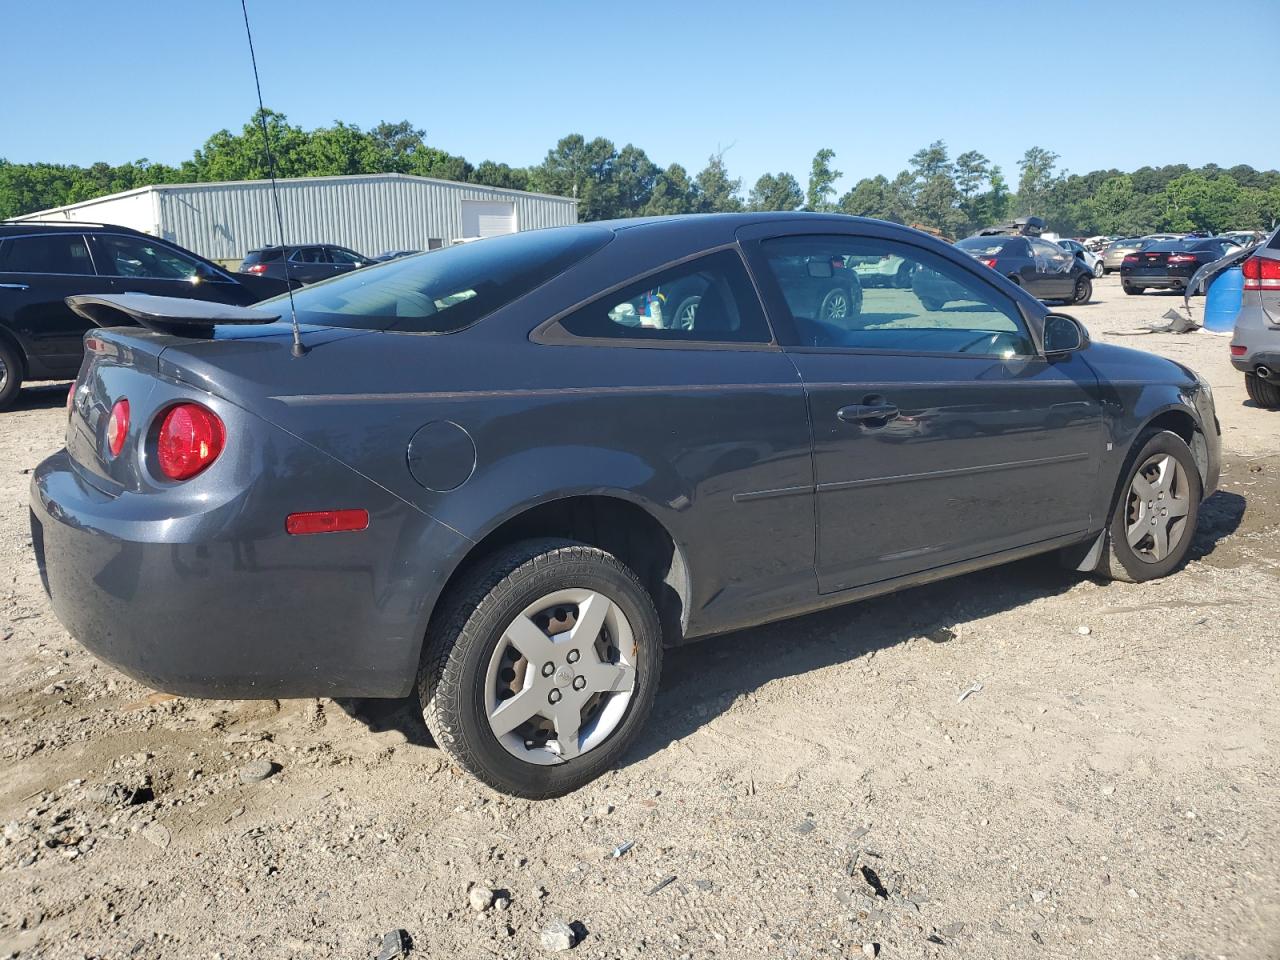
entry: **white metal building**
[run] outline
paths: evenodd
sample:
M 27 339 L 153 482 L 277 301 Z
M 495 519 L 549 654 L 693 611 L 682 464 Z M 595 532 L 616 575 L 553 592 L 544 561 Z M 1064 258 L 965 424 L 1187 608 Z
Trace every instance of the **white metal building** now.
M 288 244 L 334 242 L 370 256 L 397 249 L 430 249 L 461 240 L 578 222 L 576 199 L 400 174 L 374 174 L 277 180 Z M 122 225 L 167 239 L 211 259 L 229 264 L 239 261 L 249 249 L 280 242 L 269 180 L 149 186 L 26 215 L 18 220 L 97 222 Z

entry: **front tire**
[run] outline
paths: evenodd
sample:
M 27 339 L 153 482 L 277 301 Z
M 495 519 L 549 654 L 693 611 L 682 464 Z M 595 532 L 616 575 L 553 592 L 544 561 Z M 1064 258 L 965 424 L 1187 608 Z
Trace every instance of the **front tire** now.
M 499 792 L 531 799 L 553 798 L 581 787 L 611 767 L 635 739 L 652 707 L 662 663 L 662 631 L 653 600 L 633 572 L 612 555 L 589 545 L 562 540 L 533 540 L 511 545 L 477 566 L 447 599 L 430 626 L 417 682 L 425 721 L 436 742 L 457 765 Z
M 1261 409 L 1280 409 L 1280 386 L 1266 381 L 1251 373 L 1245 373 L 1245 380 L 1246 390 L 1249 396 Z
M 1105 274 L 1105 269 L 1100 261 L 1095 263 L 1092 273 L 1095 278 L 1102 278 Z
M 1076 282 L 1071 303 L 1078 305 L 1087 304 L 1090 300 L 1092 296 L 1092 280 L 1087 276 L 1081 275 Z
M 1148 431 L 1139 438 L 1124 470 L 1107 531 L 1107 546 L 1099 573 L 1112 579 L 1135 583 L 1157 579 L 1172 573 L 1184 563 L 1194 536 L 1202 492 L 1201 479 L 1192 451 L 1181 437 L 1169 431 Z
M 14 348 L 4 341 L 0 339 L 0 411 L 8 409 L 16 400 L 20 392 L 24 375 L 24 369 L 21 356 Z

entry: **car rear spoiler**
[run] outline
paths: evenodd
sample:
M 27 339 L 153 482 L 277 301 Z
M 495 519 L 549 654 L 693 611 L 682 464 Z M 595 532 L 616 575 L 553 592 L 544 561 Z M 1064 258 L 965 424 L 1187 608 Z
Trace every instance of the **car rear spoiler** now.
M 119 326 L 124 319 L 158 332 L 191 337 L 210 336 L 213 326 L 221 324 L 243 325 L 272 323 L 280 319 L 281 314 L 262 310 L 188 298 L 158 296 L 136 293 L 71 295 L 64 300 L 75 313 L 101 327 Z

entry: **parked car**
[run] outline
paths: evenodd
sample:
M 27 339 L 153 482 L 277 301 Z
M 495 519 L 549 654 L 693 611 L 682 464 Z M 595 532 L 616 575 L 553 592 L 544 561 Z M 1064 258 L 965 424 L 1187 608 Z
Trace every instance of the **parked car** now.
M 1244 230 L 1240 231 L 1230 231 L 1224 232 L 1218 235 L 1219 238 L 1228 240 L 1242 247 L 1249 246 L 1258 243 L 1266 239 L 1266 234 L 1258 230 Z
M 1092 271 L 1078 258 L 1055 243 L 1035 237 L 1009 236 L 975 236 L 957 242 L 955 246 L 1042 300 L 1056 300 L 1080 304 L 1087 303 L 1092 297 Z M 931 278 L 925 275 L 912 282 L 918 288 L 931 286 Z M 929 297 L 951 299 L 943 289 L 928 291 Z
M 1120 270 L 1123 263 L 1124 257 L 1140 249 L 1143 245 L 1144 239 L 1140 237 L 1115 240 L 1105 250 L 1103 254 L 1103 261 L 1104 275 Z
M 384 262 L 420 253 L 423 251 L 417 250 L 395 250 L 385 252 L 372 258 L 374 262 Z
M 1184 562 L 1203 498 L 1219 480 L 1220 439 L 1209 387 L 1179 363 L 1114 345 L 1091 343 L 1085 329 L 954 247 L 898 224 L 831 215 L 776 213 L 665 218 L 534 230 L 392 262 L 295 292 L 298 352 L 286 297 L 247 309 L 108 295 L 71 298 L 77 310 L 99 323 L 71 398 L 66 447 L 35 469 L 31 487 L 33 545 L 52 607 L 69 631 L 98 656 L 151 685 L 193 697 L 405 696 L 416 690 L 434 740 L 458 765 L 504 793 L 547 798 L 581 786 L 611 766 L 635 741 L 658 689 L 664 647 L 1056 550 L 1071 567 L 1136 582 L 1166 575 Z M 960 291 L 964 307 L 933 314 L 908 289 L 867 288 L 857 318 L 828 315 L 821 296 L 850 259 L 890 255 L 911 261 L 913 277 L 934 272 Z M 637 308 L 694 277 L 703 293 L 689 325 L 634 325 Z M 149 329 L 114 327 L 124 313 Z
M 1194 238 L 1178 240 L 1164 240 L 1144 245 L 1136 251 L 1125 256 L 1121 266 L 1122 288 L 1126 294 L 1137 295 L 1150 288 L 1179 290 L 1185 288 L 1192 275 L 1200 268 L 1240 248 L 1234 242 L 1220 238 Z
M 0 411 L 14 403 L 24 381 L 72 379 L 81 365 L 84 334 L 92 325 L 65 305 L 67 295 L 136 292 L 245 305 L 276 295 L 287 288 L 282 281 L 237 276 L 175 244 L 123 227 L 101 224 L 0 222 Z
M 1057 245 L 1071 253 L 1081 260 L 1089 270 L 1092 276 L 1099 278 L 1104 275 L 1104 271 L 1101 256 L 1089 249 L 1080 242 L 1073 239 L 1061 239 L 1056 241 Z
M 295 280 L 305 284 L 322 280 L 369 265 L 375 261 L 345 247 L 329 244 L 309 244 L 304 245 L 268 246 L 248 251 L 242 263 L 239 272 L 252 275 Z
M 872 287 L 894 287 L 904 289 L 911 287 L 911 263 L 903 258 L 888 255 L 880 257 L 869 257 L 848 264 L 863 288 Z
M 1267 409 L 1280 409 L 1280 229 L 1271 234 L 1266 243 L 1257 247 L 1240 266 L 1243 276 L 1242 305 L 1236 317 L 1230 349 L 1232 364 L 1244 374 L 1247 393 L 1258 406 Z

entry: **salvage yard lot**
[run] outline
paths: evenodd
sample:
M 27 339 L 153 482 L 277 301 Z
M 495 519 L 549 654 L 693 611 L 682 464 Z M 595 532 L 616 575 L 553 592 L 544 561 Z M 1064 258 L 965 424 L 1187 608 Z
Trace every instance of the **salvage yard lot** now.
M 201 701 L 161 697 L 90 658 L 63 631 L 46 605 L 33 559 L 26 509 L 29 469 L 61 444 L 65 387 L 34 387 L 0 423 L 0 957 L 368 957 L 385 931 L 407 930 L 416 957 L 521 957 L 541 954 L 539 931 L 554 919 L 581 925 L 575 954 L 587 957 L 847 957 L 874 943 L 883 957 L 1280 957 L 1280 675 L 1276 624 L 1280 586 L 1280 416 L 1250 406 L 1221 336 L 1130 335 L 1182 300 L 1177 296 L 1124 297 L 1115 278 L 1096 281 L 1094 303 L 1069 309 L 1099 338 L 1155 351 L 1193 366 L 1213 383 L 1224 434 L 1224 482 L 1203 513 L 1191 564 L 1174 577 L 1144 585 L 1096 582 L 1035 560 L 670 651 L 650 729 L 620 768 L 576 794 L 540 804 L 500 797 L 446 766 L 410 705 L 322 701 Z M 472 882 L 505 892 L 510 906 L 475 912 L 467 902 Z M 253 759 L 275 764 L 267 780 L 242 776 Z

